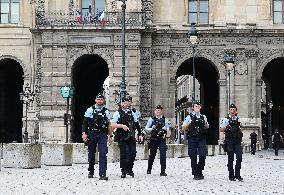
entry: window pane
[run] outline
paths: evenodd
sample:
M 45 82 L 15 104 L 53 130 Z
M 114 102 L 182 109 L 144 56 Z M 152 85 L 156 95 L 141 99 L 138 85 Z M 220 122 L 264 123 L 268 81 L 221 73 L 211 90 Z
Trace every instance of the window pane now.
M 8 14 L 1 14 L 1 19 L 0 23 L 4 24 L 2 23 L 8 23 Z
M 89 6 L 89 0 L 82 0 L 82 8 L 88 8 Z
M 207 25 L 208 21 L 208 13 L 200 13 L 200 21 L 199 22 L 204 24 L 205 22 Z
M 15 24 L 19 22 L 19 14 L 11 14 L 11 23 L 15 23 Z
M 282 12 L 274 12 L 274 23 L 279 24 L 283 23 L 282 22 Z
M 2 0 L 1 2 L 1 8 L 0 12 L 3 13 L 9 13 L 9 3 L 4 2 L 6 3 L 2 3 Z
M 82 17 L 88 16 L 87 15 L 89 10 L 87 9 L 82 9 Z
M 208 12 L 208 6 L 209 8 L 208 0 L 202 0 L 204 1 L 200 1 L 200 12 Z
M 95 0 L 95 9 L 99 11 L 101 11 L 105 9 L 105 0 Z
M 197 13 L 189 13 L 189 23 L 197 23 Z
M 274 0 L 274 11 L 282 11 L 282 0 Z
M 11 14 L 19 14 L 19 3 L 12 3 L 11 8 Z
M 197 12 L 197 1 L 195 0 L 189 0 L 189 12 Z

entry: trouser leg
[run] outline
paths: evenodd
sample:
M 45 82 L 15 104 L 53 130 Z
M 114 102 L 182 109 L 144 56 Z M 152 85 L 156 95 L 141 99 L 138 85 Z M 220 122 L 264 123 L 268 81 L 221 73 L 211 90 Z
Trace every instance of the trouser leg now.
M 198 175 L 197 158 L 197 142 L 195 138 L 191 138 L 191 136 L 188 140 L 188 150 L 189 156 L 191 160 L 192 175 Z
M 150 144 L 150 153 L 148 161 L 148 170 L 151 170 L 152 168 L 153 163 L 157 152 L 158 146 L 156 142 L 157 141 L 151 141 Z
M 200 175 L 202 175 L 202 171 L 203 171 L 205 166 L 205 162 L 207 151 L 206 144 L 206 140 L 207 139 L 203 138 L 199 140 L 198 145 L 199 161 L 197 165 L 198 173 Z
M 164 173 L 166 169 L 166 152 L 167 148 L 166 143 L 165 141 L 161 141 L 159 145 L 160 155 L 160 161 L 161 169 L 161 173 Z
M 107 164 L 107 135 L 102 135 L 102 136 L 99 141 L 98 143 L 99 155 L 99 175 L 102 176 L 106 176 Z
M 241 165 L 242 159 L 242 152 L 241 143 L 238 143 L 238 145 L 237 143 L 235 147 L 236 159 L 235 172 L 235 176 L 238 177 L 240 176 Z

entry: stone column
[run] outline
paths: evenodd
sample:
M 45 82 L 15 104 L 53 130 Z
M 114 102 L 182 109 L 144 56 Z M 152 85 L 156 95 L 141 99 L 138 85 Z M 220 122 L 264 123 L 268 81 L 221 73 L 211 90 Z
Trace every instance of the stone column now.
M 227 83 L 226 79 L 219 79 L 219 98 L 220 96 L 219 105 L 219 124 L 222 121 L 225 116 L 227 116 L 228 112 L 227 105 L 228 98 L 227 91 Z M 219 132 L 219 141 L 223 141 L 224 139 L 224 133 Z

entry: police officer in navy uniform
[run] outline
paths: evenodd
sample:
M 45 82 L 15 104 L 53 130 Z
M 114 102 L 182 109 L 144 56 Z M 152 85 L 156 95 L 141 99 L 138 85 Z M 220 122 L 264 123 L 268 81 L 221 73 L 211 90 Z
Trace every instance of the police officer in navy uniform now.
M 130 109 L 136 116 L 138 121 L 139 121 L 140 115 L 139 111 L 135 109 L 132 105 L 133 104 L 132 97 L 130 96 L 125 97 L 128 99 L 128 109 Z M 144 137 L 145 133 L 141 128 L 141 136 L 143 137 L 143 141 L 138 141 L 139 137 L 140 136 L 136 135 L 138 143 L 140 144 L 144 144 Z
M 132 97 L 130 96 L 125 97 L 128 99 L 128 104 L 129 102 L 128 107 L 129 109 L 133 111 L 133 112 L 136 116 L 139 121 L 140 115 L 140 113 L 131 105 L 133 104 Z
M 229 116 L 224 118 L 220 126 L 219 131 L 225 133 L 225 143 L 228 156 L 228 163 L 227 165 L 229 173 L 229 180 L 233 181 L 237 180 L 242 181 L 243 179 L 240 174 L 242 158 L 242 145 L 241 147 L 242 138 L 241 123 L 239 118 L 237 115 L 237 108 L 234 103 L 229 106 Z M 233 167 L 234 158 L 234 154 L 236 154 L 236 160 L 235 171 Z
M 201 114 L 200 112 L 201 108 L 201 105 L 199 101 L 195 101 L 193 105 L 193 112 L 190 113 L 185 119 L 183 123 L 182 128 L 184 131 L 188 131 L 188 150 L 189 156 L 191 159 L 192 175 L 194 176 L 193 180 L 200 180 L 204 179 L 204 176 L 202 172 L 204 169 L 206 156 L 207 152 L 206 143 L 206 136 L 207 130 L 209 126 L 206 116 Z M 197 162 L 197 155 L 199 155 L 199 162 Z
M 166 139 L 167 131 L 169 131 L 169 121 L 162 114 L 163 109 L 161 105 L 158 105 L 155 110 L 155 116 L 148 119 L 145 129 L 146 133 L 151 133 L 150 142 L 149 144 L 150 154 L 148 161 L 148 163 L 147 174 L 151 174 L 152 167 L 157 151 L 158 147 L 160 151 L 160 157 L 161 171 L 160 176 L 167 176 L 166 171 L 165 173 L 166 167 L 166 152 L 167 148 L 166 143 Z
M 137 130 L 138 131 L 139 141 L 143 141 L 143 137 L 141 135 L 141 130 L 137 117 L 134 113 L 133 111 L 128 108 L 129 104 L 129 99 L 126 97 L 122 97 L 121 102 L 121 106 L 118 111 L 115 112 L 112 119 L 112 128 L 116 128 L 115 137 L 115 141 L 117 141 L 119 145 L 120 151 L 120 165 L 121 171 L 122 173 L 121 178 L 125 178 L 127 174 L 133 177 L 134 177 L 133 167 L 135 158 L 136 156 L 136 145 L 135 130 Z
M 108 177 L 106 176 L 107 164 L 107 142 L 112 143 L 112 131 L 110 125 L 110 113 L 108 109 L 104 105 L 105 101 L 105 97 L 99 93 L 96 97 L 95 101 L 96 103 L 95 105 L 87 109 L 85 113 L 82 128 L 82 138 L 86 145 L 88 145 L 88 159 L 89 165 L 88 172 L 89 170 L 88 178 L 93 178 L 94 172 L 95 156 L 96 148 L 98 145 L 99 157 L 99 180 L 108 180 Z
M 278 128 L 276 128 L 274 134 L 272 136 L 272 143 L 275 150 L 275 156 L 278 156 L 278 152 L 280 145 L 281 142 L 283 142 L 283 139 L 280 133 L 279 132 Z
M 256 149 L 257 138 L 257 134 L 255 133 L 255 129 L 250 135 L 251 143 L 251 155 L 255 155 Z

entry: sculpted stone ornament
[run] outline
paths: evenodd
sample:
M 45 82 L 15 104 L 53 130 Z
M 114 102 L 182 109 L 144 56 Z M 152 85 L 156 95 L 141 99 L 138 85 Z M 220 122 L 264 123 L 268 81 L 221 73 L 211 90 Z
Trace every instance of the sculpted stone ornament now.
M 151 79 L 151 48 L 141 48 L 141 56 L 140 60 L 141 64 L 140 75 L 140 108 L 141 116 L 144 117 L 151 115 L 152 110 L 152 106 L 151 93 L 152 92 L 151 87 L 152 86 Z

